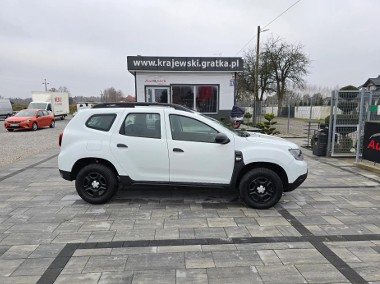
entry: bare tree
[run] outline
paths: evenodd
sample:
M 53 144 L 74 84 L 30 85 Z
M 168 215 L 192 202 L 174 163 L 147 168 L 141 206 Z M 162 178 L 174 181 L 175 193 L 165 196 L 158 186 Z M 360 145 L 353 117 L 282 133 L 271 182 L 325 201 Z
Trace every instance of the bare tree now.
M 113 87 L 111 87 L 109 88 L 104 90 L 101 94 L 101 101 L 104 102 L 117 102 L 122 101 L 124 96 L 121 90 L 115 91 L 117 90 Z
M 259 60 L 258 93 L 257 97 L 254 97 L 255 72 L 256 60 L 256 50 L 252 49 L 245 53 L 244 60 L 244 70 L 240 75 L 239 73 L 238 82 L 238 99 L 241 97 L 246 100 L 249 99 L 252 101 L 254 99 L 258 101 L 262 101 L 265 93 L 273 91 L 273 80 L 272 71 L 269 59 L 264 52 L 260 54 Z
M 295 86 L 302 88 L 305 82 L 303 77 L 308 74 L 307 68 L 310 63 L 310 61 L 307 56 L 302 50 L 302 45 L 294 45 L 287 43 L 279 38 L 273 38 L 268 41 L 265 44 L 264 52 L 267 58 L 269 66 L 271 67 L 276 88 L 276 92 L 278 99 L 278 113 L 280 113 L 283 101 L 286 96 L 287 87 L 292 83 Z

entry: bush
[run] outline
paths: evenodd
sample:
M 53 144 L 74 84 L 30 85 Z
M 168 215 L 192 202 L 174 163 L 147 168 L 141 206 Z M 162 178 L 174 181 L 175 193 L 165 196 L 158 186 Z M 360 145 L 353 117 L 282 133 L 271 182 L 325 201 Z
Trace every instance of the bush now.
M 252 114 L 248 112 L 244 114 L 244 118 L 248 119 L 252 118 Z
M 275 118 L 274 114 L 272 114 L 268 113 L 264 115 L 264 117 L 267 121 L 259 123 L 257 126 L 257 127 L 261 129 L 261 133 L 272 135 L 279 134 L 280 132 L 275 129 L 277 128 L 273 127 L 278 122 L 272 120 Z

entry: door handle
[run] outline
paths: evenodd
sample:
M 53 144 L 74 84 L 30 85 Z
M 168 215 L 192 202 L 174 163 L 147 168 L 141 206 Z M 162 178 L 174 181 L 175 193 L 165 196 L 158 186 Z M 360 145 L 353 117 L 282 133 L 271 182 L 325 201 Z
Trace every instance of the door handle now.
M 173 152 L 184 152 L 182 149 L 178 148 L 173 148 Z
M 128 146 L 124 144 L 117 144 L 117 147 L 120 148 L 128 148 Z

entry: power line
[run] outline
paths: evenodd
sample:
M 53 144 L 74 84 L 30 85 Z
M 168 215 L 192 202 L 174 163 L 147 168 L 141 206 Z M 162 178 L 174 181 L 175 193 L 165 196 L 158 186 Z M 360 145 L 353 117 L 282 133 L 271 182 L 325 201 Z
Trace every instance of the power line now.
M 264 29 L 274 22 L 278 19 L 293 7 L 297 4 L 303 0 L 298 0 L 290 6 L 275 18 L 263 27 L 263 29 Z M 257 37 L 257 34 L 256 34 L 235 54 L 235 56 L 239 54 L 251 41 Z

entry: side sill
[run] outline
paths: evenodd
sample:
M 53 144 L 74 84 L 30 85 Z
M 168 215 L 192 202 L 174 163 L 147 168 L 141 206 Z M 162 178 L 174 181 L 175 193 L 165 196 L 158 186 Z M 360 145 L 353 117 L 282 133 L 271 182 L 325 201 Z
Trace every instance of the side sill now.
M 132 180 L 129 176 L 119 176 L 120 182 L 123 186 L 140 187 L 152 186 L 153 187 L 188 187 L 219 188 L 230 188 L 230 184 L 224 184 L 204 183 L 200 183 L 184 182 L 186 183 L 178 182 L 168 182 L 146 181 L 136 181 Z

